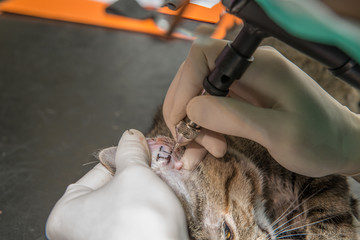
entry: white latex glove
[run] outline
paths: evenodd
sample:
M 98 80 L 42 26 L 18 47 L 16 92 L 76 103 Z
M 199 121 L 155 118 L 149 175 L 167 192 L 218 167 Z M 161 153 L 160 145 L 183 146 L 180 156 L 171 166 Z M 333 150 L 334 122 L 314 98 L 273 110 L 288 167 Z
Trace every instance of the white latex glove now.
M 68 186 L 66 192 L 54 207 L 47 221 L 46 228 L 46 234 L 49 239 L 74 239 L 78 240 L 105 239 L 188 239 L 185 216 L 180 203 L 173 192 L 150 168 L 150 154 L 144 135 L 136 130 L 129 130 L 124 133 L 119 143 L 115 157 L 116 172 L 114 176 L 101 164 L 97 165 L 77 182 Z
M 226 150 L 226 144 L 219 133 L 243 137 L 253 140 L 266 147 L 275 160 L 287 169 L 300 174 L 315 177 L 336 173 L 348 175 L 360 173 L 360 117 L 340 104 L 328 94 L 314 81 L 310 77 L 271 47 L 259 47 L 254 55 L 255 59 L 240 80 L 234 82 L 230 89 L 229 97 L 197 96 L 201 90 L 203 80 L 215 66 L 214 61 L 225 45 L 225 41 L 214 40 L 204 45 L 195 42 L 186 60 L 181 66 L 170 87 L 166 96 L 163 108 L 164 118 L 173 135 L 175 134 L 175 125 L 187 114 L 190 119 L 204 128 L 195 140 L 215 156 L 222 156 Z M 184 162 L 194 160 L 185 158 Z

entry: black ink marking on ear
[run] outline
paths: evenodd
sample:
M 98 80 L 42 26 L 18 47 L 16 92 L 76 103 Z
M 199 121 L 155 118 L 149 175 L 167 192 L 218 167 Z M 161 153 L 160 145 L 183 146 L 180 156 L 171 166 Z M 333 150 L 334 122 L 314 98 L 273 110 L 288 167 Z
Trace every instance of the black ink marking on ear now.
M 160 155 L 160 153 L 158 153 L 156 159 L 157 162 L 159 159 L 163 159 L 167 160 L 167 164 L 168 163 L 170 162 L 172 157 L 171 157 L 170 153 L 169 155 L 168 153 L 166 157 Z
M 162 152 L 169 154 L 172 154 L 172 151 L 169 152 L 164 149 L 163 146 L 160 146 L 160 147 L 159 151 Z

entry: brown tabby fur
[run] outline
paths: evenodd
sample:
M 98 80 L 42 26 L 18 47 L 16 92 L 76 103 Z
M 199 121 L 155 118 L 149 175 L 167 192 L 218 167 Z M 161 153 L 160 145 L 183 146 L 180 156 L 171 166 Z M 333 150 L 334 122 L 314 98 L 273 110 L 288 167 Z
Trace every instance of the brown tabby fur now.
M 356 230 L 353 223 L 358 216 L 357 207 L 357 201 L 351 195 L 346 177 L 335 175 L 319 178 L 309 178 L 290 172 L 279 165 L 269 154 L 265 148 L 254 142 L 243 138 L 227 136 L 228 150 L 224 158 L 218 159 L 209 154 L 193 171 L 180 170 L 181 176 L 176 176 L 188 191 L 189 197 L 176 187 L 172 187 L 182 203 L 186 213 L 190 235 L 192 239 L 224 239 L 224 221 L 232 230 L 232 240 L 239 239 L 243 240 L 252 239 L 271 239 L 268 226 L 273 223 L 273 239 L 332 239 L 357 239 Z M 269 38 L 265 43 L 274 47 L 319 82 L 319 84 L 339 101 L 355 112 L 359 112 L 360 93 L 332 76 L 323 66 L 281 43 Z M 172 137 L 164 121 L 160 110 L 155 117 L 154 123 L 147 136 L 151 137 L 162 136 Z M 261 222 L 263 217 L 256 217 L 256 212 L 263 212 L 269 220 L 268 225 Z M 160 175 L 167 183 L 174 176 L 170 172 L 167 176 Z M 264 212 L 260 210 L 263 206 Z

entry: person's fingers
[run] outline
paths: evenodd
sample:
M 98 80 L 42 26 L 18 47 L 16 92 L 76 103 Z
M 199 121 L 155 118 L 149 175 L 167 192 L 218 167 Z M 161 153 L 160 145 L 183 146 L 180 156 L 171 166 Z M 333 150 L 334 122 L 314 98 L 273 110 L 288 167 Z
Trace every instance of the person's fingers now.
M 241 99 L 253 105 L 265 108 L 271 108 L 275 105 L 279 104 L 287 109 L 295 108 L 297 99 L 302 99 L 303 89 L 308 89 L 304 85 L 314 84 L 314 82 L 308 75 L 273 48 L 264 46 L 257 49 L 254 55 L 254 61 L 245 72 L 241 79 L 234 81 L 230 88 L 230 96 L 233 98 Z
M 116 174 L 122 171 L 126 166 L 133 165 L 141 165 L 147 167 L 149 167 L 151 163 L 151 156 L 150 151 L 147 144 L 145 136 L 139 131 L 134 129 L 129 130 L 125 131 L 120 140 L 117 148 L 115 161 L 116 165 Z
M 210 41 L 205 44 L 199 43 L 194 43 L 185 62 L 181 66 L 169 88 L 164 101 L 163 110 L 164 120 L 174 136 L 175 131 L 174 126 L 186 116 L 186 106 L 190 99 L 200 94 L 200 93 L 203 88 L 203 80 L 215 66 L 215 60 L 217 56 L 226 45 L 225 41 L 215 40 L 217 41 Z
M 176 94 L 180 81 L 184 66 L 184 62 L 180 67 L 169 88 L 168 89 L 163 105 L 162 111 L 164 118 L 166 124 L 169 129 L 174 137 L 175 137 L 175 126 L 177 123 L 177 119 L 181 119 L 184 114 L 183 110 L 185 109 L 181 108 L 176 111 L 173 111 L 173 107 L 177 100 L 179 100 L 180 99 L 175 99 L 174 96 Z
M 113 177 L 111 173 L 100 163 L 99 163 L 92 169 L 87 173 L 80 179 L 75 183 L 68 186 L 64 194 L 57 204 L 62 204 L 70 201 L 73 199 L 83 196 L 92 192 L 98 189 L 106 184 L 111 180 L 113 179 Z
M 196 141 L 191 142 L 187 147 L 185 152 L 181 159 L 183 163 L 183 169 L 190 170 L 194 169 L 198 165 L 200 161 L 202 161 L 208 152 L 214 156 L 219 158 L 224 156 L 226 152 L 227 148 L 226 141 L 223 135 L 203 128 L 196 139 Z
M 82 185 L 90 188 L 93 190 L 95 190 L 102 186 L 112 179 L 112 176 L 110 172 L 101 164 L 97 164 L 96 166 L 87 173 L 80 179 L 74 184 L 78 185 Z
M 199 134 L 196 138 L 195 141 L 199 144 L 203 146 L 209 153 L 218 158 L 222 157 L 225 155 L 227 148 L 227 144 L 224 135 L 204 128 L 202 128 Z
M 207 150 L 195 142 L 194 141 L 188 144 L 184 154 L 183 155 L 181 159 L 181 161 L 183 164 L 183 169 L 191 171 L 192 170 L 203 160 L 207 153 Z
M 238 136 L 250 139 L 259 143 L 266 147 L 271 143 L 269 138 L 273 141 L 277 131 L 279 131 L 280 126 L 276 125 L 281 123 L 282 127 L 286 122 L 286 113 L 280 110 L 274 109 L 268 109 L 257 107 L 245 102 L 231 98 L 207 96 L 199 96 L 190 101 L 187 108 L 187 113 L 190 119 L 200 125 L 210 130 L 229 135 Z
M 99 163 L 75 183 L 68 186 L 64 194 L 58 201 L 48 217 L 46 224 L 46 234 L 49 239 L 54 239 L 59 236 L 63 236 L 63 232 L 60 230 L 66 231 L 67 226 L 74 227 L 68 224 L 70 220 L 74 219 L 73 211 L 69 211 L 67 208 L 72 204 L 68 205 L 74 200 L 95 192 L 98 189 L 111 181 L 113 178 L 112 174 L 100 163 Z M 78 209 L 71 209 L 71 206 L 69 210 L 80 210 Z
M 304 73 L 301 73 L 295 76 L 294 71 L 297 67 L 290 62 L 276 50 L 270 47 L 260 47 L 255 53 L 255 60 L 249 67 L 241 79 L 234 82 L 230 89 L 230 96 L 238 99 L 242 99 L 254 105 L 266 108 L 270 108 L 279 103 L 286 105 L 291 103 L 287 100 L 294 92 L 295 86 L 291 86 L 298 81 L 292 81 L 293 78 L 303 77 Z M 175 135 L 175 125 L 186 116 L 186 112 L 185 108 L 189 101 L 201 92 L 203 79 L 208 75 L 210 71 L 215 65 L 215 59 L 227 43 L 223 41 L 215 41 L 208 45 L 194 44 L 186 61 L 182 64 L 169 89 L 164 102 L 163 109 L 163 113 L 165 121 L 172 134 Z M 200 140 L 197 141 L 201 144 Z

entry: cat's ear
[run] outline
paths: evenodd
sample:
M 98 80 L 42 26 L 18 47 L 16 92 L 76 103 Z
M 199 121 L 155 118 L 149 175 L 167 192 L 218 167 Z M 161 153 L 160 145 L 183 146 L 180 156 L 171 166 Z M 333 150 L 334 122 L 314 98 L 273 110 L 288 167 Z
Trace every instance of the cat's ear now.
M 110 171 L 112 175 L 114 175 L 116 170 L 115 159 L 117 147 L 110 147 L 105 149 L 104 149 L 99 152 L 98 157 L 101 163 Z

